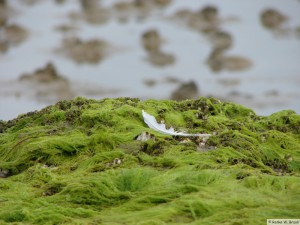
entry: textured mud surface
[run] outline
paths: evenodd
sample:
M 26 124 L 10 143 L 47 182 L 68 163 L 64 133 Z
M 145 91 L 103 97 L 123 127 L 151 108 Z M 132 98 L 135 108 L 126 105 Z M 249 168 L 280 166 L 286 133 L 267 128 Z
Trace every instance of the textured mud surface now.
M 266 218 L 299 218 L 300 174 L 300 116 L 291 110 L 277 112 L 267 117 L 257 116 L 252 110 L 236 104 L 223 102 L 213 98 L 204 98 L 179 102 L 150 100 L 146 101 L 128 98 L 93 100 L 78 98 L 72 101 L 62 101 L 38 111 L 27 113 L 9 121 L 0 121 L 0 223 L 29 224 L 193 224 L 265 224 Z M 153 115 L 157 121 L 161 121 L 177 130 L 192 133 L 214 133 L 207 141 L 198 138 L 174 137 L 160 134 L 148 128 L 142 118 L 142 109 Z

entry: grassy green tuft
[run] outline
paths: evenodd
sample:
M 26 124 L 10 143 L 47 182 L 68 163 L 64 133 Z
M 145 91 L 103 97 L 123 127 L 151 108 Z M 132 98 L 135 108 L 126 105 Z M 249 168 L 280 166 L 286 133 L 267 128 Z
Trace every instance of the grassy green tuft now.
M 212 98 L 203 98 L 178 102 L 166 100 L 142 100 L 130 98 L 105 99 L 99 100 L 77 98 L 71 101 L 62 101 L 38 111 L 27 113 L 9 121 L 0 121 L 0 224 L 107 224 L 111 225 L 124 224 L 154 225 L 167 224 L 265 224 L 267 218 L 300 218 L 300 116 L 291 110 L 277 112 L 267 117 L 259 116 L 246 107 Z M 173 126 L 175 130 L 193 133 L 209 133 L 214 134 L 207 140 L 194 137 L 174 137 L 162 134 L 149 128 L 143 121 L 142 110 L 152 114 L 158 122 L 163 121 L 167 127 Z M 149 132 L 152 138 L 146 141 L 140 141 L 136 138 L 143 132 Z

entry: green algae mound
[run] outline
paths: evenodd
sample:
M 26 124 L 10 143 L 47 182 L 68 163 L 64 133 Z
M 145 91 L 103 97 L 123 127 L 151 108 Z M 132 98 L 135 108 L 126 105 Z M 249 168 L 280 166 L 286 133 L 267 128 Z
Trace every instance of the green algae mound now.
M 164 100 L 152 100 L 144 101 L 128 98 L 93 100 L 78 98 L 72 101 L 62 101 L 38 111 L 28 113 L 10 121 L 0 121 L 0 224 L 138 224 L 142 225 L 177 224 L 266 224 L 267 218 L 300 218 L 300 116 L 290 109 L 275 113 L 267 117 L 258 116 L 252 110 L 236 104 L 225 102 L 212 98 L 203 98 L 179 102 Z M 164 121 L 166 126 L 190 133 L 209 133 L 214 134 L 206 140 L 197 137 L 177 137 L 161 134 L 147 127 L 143 120 L 142 109 L 156 117 L 157 122 Z M 137 138 L 146 131 L 149 137 L 142 141 Z

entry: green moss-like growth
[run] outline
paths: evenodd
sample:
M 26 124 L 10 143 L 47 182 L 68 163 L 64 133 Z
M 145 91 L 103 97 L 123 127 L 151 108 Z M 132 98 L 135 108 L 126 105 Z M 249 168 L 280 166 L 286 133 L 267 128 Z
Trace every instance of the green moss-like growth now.
M 169 224 L 265 224 L 267 218 L 300 218 L 300 116 L 290 110 L 278 112 L 267 117 L 257 116 L 252 110 L 232 103 L 222 102 L 213 98 L 204 98 L 179 102 L 150 100 L 144 101 L 128 98 L 93 100 L 78 98 L 72 101 L 61 101 L 40 111 L 32 112 L 10 121 L 0 121 L 0 191 L 0 224 L 12 223 L 19 224 Z M 142 118 L 142 110 L 154 115 L 158 121 L 164 121 L 166 126 L 190 133 L 213 133 L 209 139 L 175 137 L 161 134 L 147 127 Z M 151 133 L 151 138 L 143 142 L 136 139 L 143 132 Z

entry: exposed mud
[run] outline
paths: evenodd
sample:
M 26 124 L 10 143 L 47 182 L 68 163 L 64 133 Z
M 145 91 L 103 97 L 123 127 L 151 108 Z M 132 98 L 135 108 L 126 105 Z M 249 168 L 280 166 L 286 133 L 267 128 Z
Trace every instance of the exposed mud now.
M 60 52 L 77 63 L 89 63 L 94 64 L 98 63 L 104 59 L 107 56 L 109 47 L 108 43 L 102 40 L 98 40 L 94 39 L 86 41 L 83 41 L 78 38 L 68 38 L 63 41 L 62 47 L 57 51 Z
M 238 102 L 254 108 L 265 115 L 284 108 L 298 109 L 297 102 L 299 95 L 296 89 L 298 83 L 297 74 L 297 67 L 293 60 L 298 58 L 295 41 L 298 35 L 299 22 L 297 16 L 293 15 L 293 9 L 276 3 L 269 6 L 259 3 L 250 10 L 243 13 L 235 8 L 235 3 L 231 6 L 218 3 L 190 2 L 186 4 L 176 0 L 163 0 L 101 1 L 97 0 L 72 2 L 57 0 L 26 0 L 22 1 L 0 1 L 0 57 L 1 65 L 0 100 L 1 108 L 17 103 L 18 107 L 9 107 L 1 112 L 4 118 L 9 118 L 9 114 L 24 112 L 24 106 L 35 105 L 39 108 L 46 104 L 53 103 L 58 100 L 69 99 L 79 95 L 98 98 L 121 96 L 139 97 L 143 99 L 154 98 L 177 99 L 196 98 L 200 96 L 213 96 Z M 63 74 L 60 80 L 50 76 L 33 76 L 29 79 L 19 78 L 27 71 L 36 71 L 48 62 L 52 62 Z M 196 87 L 176 96 L 184 85 L 193 80 Z M 47 20 L 40 16 L 44 12 L 49 13 Z M 169 75 L 174 80 L 167 81 Z

